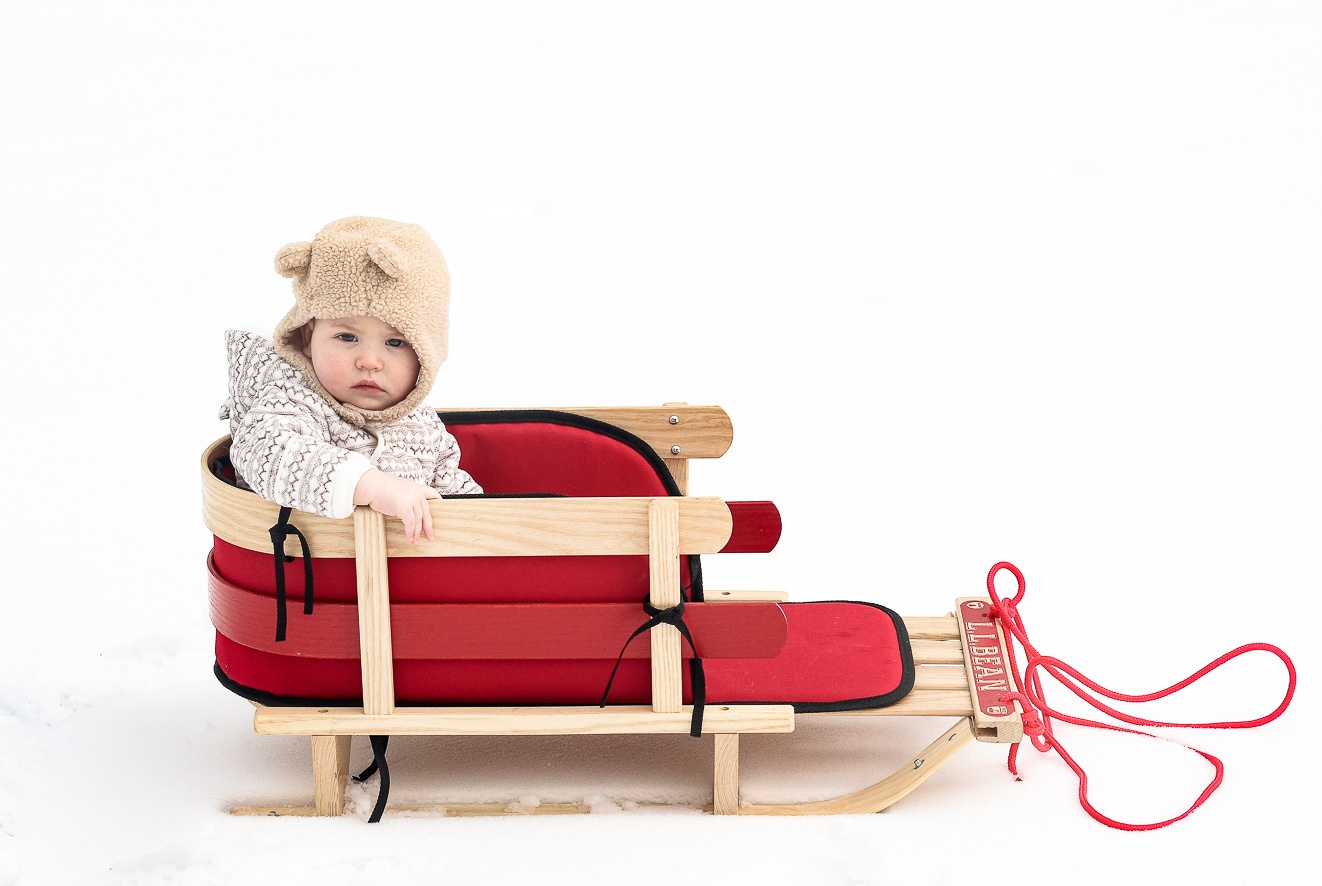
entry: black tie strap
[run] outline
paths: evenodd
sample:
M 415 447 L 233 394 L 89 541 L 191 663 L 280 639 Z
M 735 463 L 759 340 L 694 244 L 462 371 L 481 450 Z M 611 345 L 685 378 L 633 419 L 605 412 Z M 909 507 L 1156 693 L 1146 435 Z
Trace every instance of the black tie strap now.
M 378 791 L 378 797 L 368 821 L 372 823 L 379 822 L 385 809 L 390 789 L 390 779 L 388 766 L 386 762 L 386 752 L 389 740 L 389 735 L 371 735 L 369 737 L 373 753 L 373 761 L 365 770 L 353 779 L 357 783 L 363 782 L 379 771 L 381 776 Z
M 292 509 L 288 507 L 281 507 L 277 523 L 269 529 L 273 547 L 277 612 L 275 642 L 283 642 L 286 638 L 287 615 L 286 608 L 285 564 L 295 559 L 284 554 L 285 539 L 291 534 L 297 537 L 300 543 L 304 567 L 304 614 L 313 614 L 313 579 L 311 557 L 307 540 L 301 531 L 289 521 Z
M 682 617 L 685 606 L 683 601 L 671 608 L 661 610 L 652 606 L 649 601 L 643 601 L 643 609 L 650 618 L 631 634 L 622 648 L 606 685 L 600 707 L 606 707 L 610 690 L 625 652 L 634 639 L 651 628 L 663 624 L 671 625 L 679 631 L 693 652 L 690 661 L 690 673 L 693 703 L 693 711 L 690 733 L 694 738 L 702 735 L 702 723 L 705 704 L 705 674 L 690 632 Z

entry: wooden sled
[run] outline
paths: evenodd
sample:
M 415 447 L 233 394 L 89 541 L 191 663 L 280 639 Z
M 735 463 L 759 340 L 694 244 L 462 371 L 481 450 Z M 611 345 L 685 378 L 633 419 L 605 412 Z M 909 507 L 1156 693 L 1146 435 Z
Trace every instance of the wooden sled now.
M 314 556 L 354 558 L 357 604 L 319 604 L 315 614 L 298 622 L 301 630 L 319 631 L 326 645 L 345 647 L 361 662 L 361 705 L 255 703 L 254 729 L 261 734 L 312 737 L 314 801 L 310 806 L 240 806 L 235 814 L 336 816 L 343 814 L 352 736 L 436 735 L 450 736 L 618 734 L 683 734 L 694 726 L 694 704 L 685 704 L 687 641 L 673 624 L 655 624 L 636 645 L 650 662 L 650 703 L 595 705 L 425 705 L 397 703 L 396 669 L 418 644 L 441 642 L 458 657 L 615 658 L 619 631 L 602 640 L 592 628 L 595 618 L 620 620 L 607 604 L 467 607 L 458 626 L 442 622 L 455 608 L 436 607 L 424 632 L 392 611 L 389 571 L 398 558 L 646 556 L 647 593 L 652 608 L 666 611 L 680 603 L 684 557 L 734 550 L 769 550 L 780 530 L 765 526 L 766 508 L 687 496 L 689 459 L 722 456 L 734 436 L 728 417 L 720 408 L 669 404 L 662 407 L 557 410 L 611 425 L 639 438 L 662 459 L 680 496 L 448 499 L 434 504 L 435 542 L 407 543 L 399 523 L 361 506 L 350 519 L 332 520 L 295 511 L 293 517 Z M 986 598 L 960 598 L 949 615 L 903 618 L 912 657 L 912 688 L 898 700 L 880 707 L 796 713 L 795 704 L 707 703 L 700 732 L 714 734 L 712 813 L 784 815 L 881 812 L 917 788 L 972 739 L 1000 743 L 1020 741 L 1024 729 L 1014 705 L 999 701 L 1010 685 L 1005 642 Z M 799 716 L 910 716 L 958 718 L 953 725 L 893 773 L 871 786 L 832 800 L 774 805 L 741 804 L 739 785 L 739 737 L 744 734 L 792 732 Z M 702 620 L 702 658 L 776 655 L 784 639 L 785 592 L 706 590 L 704 602 L 688 605 L 689 617 Z M 270 554 L 280 507 L 226 482 L 214 470 L 229 448 L 226 437 L 207 447 L 202 464 L 204 520 L 220 544 Z M 211 612 L 219 634 L 256 637 L 270 626 L 232 585 L 212 570 Z M 505 804 L 444 806 L 446 814 L 516 814 Z M 537 806 L 537 813 L 587 812 L 581 803 Z M 287 538 L 285 559 L 300 556 L 297 539 Z M 546 627 L 561 610 L 575 613 Z

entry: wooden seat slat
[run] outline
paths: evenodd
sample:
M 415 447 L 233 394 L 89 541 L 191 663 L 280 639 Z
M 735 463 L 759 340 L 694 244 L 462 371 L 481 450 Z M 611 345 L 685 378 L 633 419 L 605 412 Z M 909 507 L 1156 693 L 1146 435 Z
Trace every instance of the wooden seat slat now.
M 958 640 L 911 640 L 911 647 L 915 663 L 919 665 L 928 664 L 963 664 L 963 656 L 962 647 Z
M 387 715 L 367 715 L 359 708 L 319 708 L 259 707 L 254 714 L 254 730 L 261 734 L 296 735 L 563 735 L 586 734 L 684 734 L 690 730 L 692 709 L 689 705 L 674 713 L 659 713 L 644 705 L 613 705 L 605 709 L 591 706 L 555 707 L 408 707 Z M 791 705 L 708 705 L 704 717 L 704 731 L 710 733 L 792 733 L 795 715 Z

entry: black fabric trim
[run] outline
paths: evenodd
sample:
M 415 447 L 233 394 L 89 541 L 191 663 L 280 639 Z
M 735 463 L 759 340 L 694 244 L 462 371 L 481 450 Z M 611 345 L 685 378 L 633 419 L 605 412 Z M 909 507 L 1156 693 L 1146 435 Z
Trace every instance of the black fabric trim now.
M 275 636 L 275 642 L 285 642 L 287 624 L 285 566 L 295 558 L 284 554 L 285 541 L 289 535 L 294 535 L 300 543 L 304 570 L 304 614 L 313 614 L 313 574 L 309 546 L 305 536 L 296 526 L 289 522 L 293 508 L 281 506 L 277 523 L 268 530 L 272 545 L 275 581 L 277 614 Z
M 224 688 L 233 693 L 250 701 L 269 707 L 328 707 L 361 706 L 362 702 L 361 697 L 351 699 L 347 698 L 334 699 L 330 698 L 283 696 L 261 690 L 254 689 L 239 683 L 227 676 L 218 662 L 213 665 L 213 673 Z

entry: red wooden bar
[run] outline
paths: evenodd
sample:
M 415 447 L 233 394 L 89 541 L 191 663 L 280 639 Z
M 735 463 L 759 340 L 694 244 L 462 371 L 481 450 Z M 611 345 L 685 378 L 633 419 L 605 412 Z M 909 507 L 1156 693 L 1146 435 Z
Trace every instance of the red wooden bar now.
M 647 619 L 640 603 L 460 603 L 414 603 L 390 605 L 394 659 L 486 660 L 613 659 L 620 655 L 621 641 Z M 211 568 L 208 581 L 212 623 L 230 639 L 257 650 L 306 658 L 356 659 L 361 651 L 357 603 L 317 602 L 313 613 L 292 618 L 287 641 L 275 642 L 273 631 L 275 610 L 273 597 L 244 589 L 225 580 Z M 786 618 L 778 604 L 770 602 L 722 603 L 687 603 L 683 616 L 692 633 L 701 658 L 773 658 L 783 650 L 787 636 Z M 649 658 L 650 644 L 631 643 L 623 658 Z M 685 643 L 681 655 L 692 657 Z

